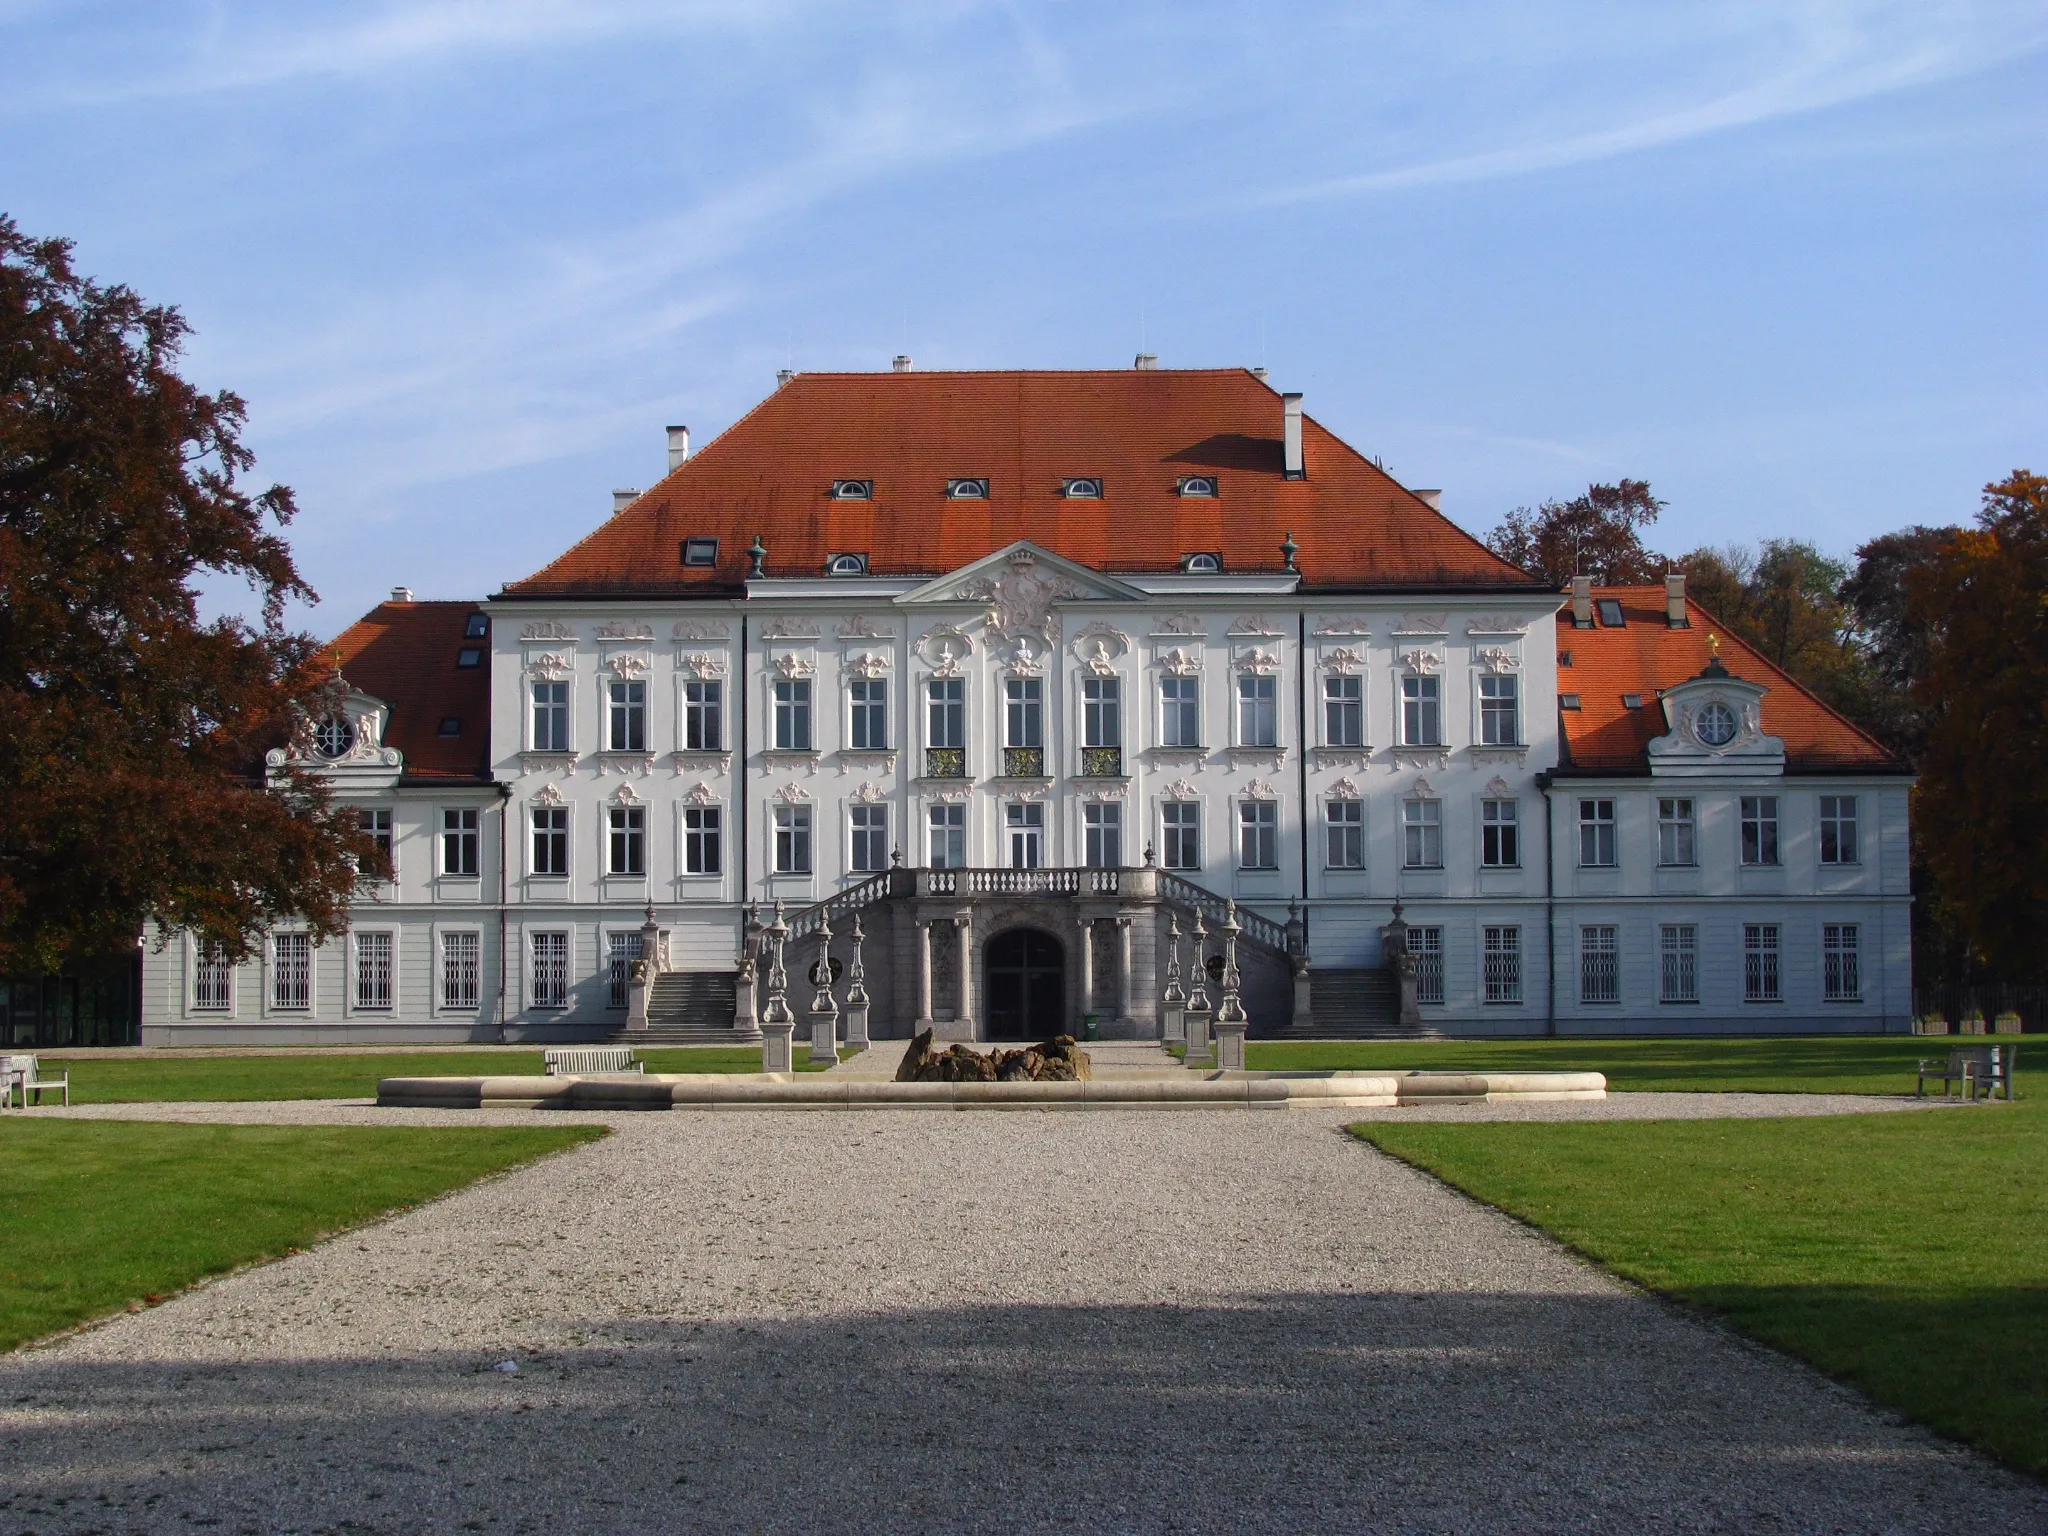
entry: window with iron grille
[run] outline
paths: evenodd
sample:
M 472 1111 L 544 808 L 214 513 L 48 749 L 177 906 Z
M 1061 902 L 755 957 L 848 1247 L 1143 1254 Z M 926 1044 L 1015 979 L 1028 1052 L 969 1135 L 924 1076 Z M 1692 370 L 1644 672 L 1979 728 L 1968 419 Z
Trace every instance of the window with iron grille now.
M 646 684 L 636 681 L 613 681 L 608 684 L 608 719 L 607 748 L 614 752 L 641 752 L 646 750 Z
M 452 1009 L 475 1009 L 480 1003 L 480 959 L 481 935 L 476 931 L 456 930 L 441 934 L 441 1006 Z
M 1445 998 L 1444 953 L 1444 931 L 1442 926 L 1410 926 L 1408 937 L 1409 953 L 1415 957 L 1417 1002 L 1425 1004 L 1442 1004 Z
M 1414 746 L 1439 746 L 1443 744 L 1441 709 L 1441 680 L 1435 677 L 1411 674 L 1402 678 L 1402 744 Z
M 721 841 L 722 825 L 721 808 L 714 806 L 686 806 L 683 810 L 683 838 L 684 872 L 691 875 L 715 875 L 722 871 L 722 854 Z
M 1012 802 L 1005 807 L 1005 825 L 1008 837 L 1009 867 L 1016 869 L 1035 869 L 1043 866 L 1043 805 L 1031 802 Z
M 395 874 L 392 811 L 381 808 L 365 808 L 358 812 L 361 829 L 374 841 L 382 861 L 365 856 L 359 860 L 359 872 L 364 875 L 379 878 Z
M 473 877 L 479 875 L 479 810 L 474 807 L 443 808 L 441 815 L 441 873 L 446 876 Z
M 850 868 L 857 873 L 875 873 L 888 868 L 888 808 L 883 805 L 854 806 L 849 810 Z
M 232 1007 L 232 984 L 233 968 L 224 945 L 216 941 L 198 940 L 194 947 L 194 975 L 192 1005 L 194 1011 L 225 1012 Z
M 1742 796 L 1740 802 L 1741 863 L 1746 866 L 1775 866 L 1780 863 L 1778 801 L 1776 796 Z
M 1442 843 L 1441 802 L 1429 799 L 1413 799 L 1403 802 L 1403 866 L 1410 869 L 1433 869 L 1442 867 Z
M 808 874 L 812 871 L 811 843 L 812 813 L 810 806 L 777 806 L 773 812 L 774 867 L 775 873 Z
M 1483 930 L 1483 994 L 1485 1002 L 1491 1004 L 1519 1003 L 1522 999 L 1520 928 L 1516 926 L 1486 926 Z
M 1356 747 L 1364 745 L 1363 679 L 1355 676 L 1328 675 L 1324 680 L 1325 744 L 1334 747 Z
M 1519 802 L 1513 799 L 1488 799 L 1481 802 L 1481 864 L 1488 868 L 1513 868 L 1519 866 Z
M 773 710 L 773 736 L 775 748 L 779 750 L 812 751 L 813 740 L 811 722 L 811 682 L 807 679 L 781 679 L 772 684 Z
M 1200 806 L 1197 802 L 1184 802 L 1163 803 L 1161 810 L 1164 851 L 1163 866 L 1169 870 L 1196 871 L 1201 868 Z
M 1781 1000 L 1780 961 L 1780 926 L 1775 924 L 1745 924 L 1743 928 L 1744 942 L 1744 995 L 1747 1002 L 1774 1002 Z
M 394 974 L 394 935 L 388 931 L 358 931 L 354 936 L 355 966 L 353 1007 L 360 1011 L 389 1011 L 393 1008 Z
M 1276 678 L 1246 673 L 1238 678 L 1239 722 L 1239 745 L 1251 747 L 1271 747 L 1277 744 L 1277 700 Z
M 1339 870 L 1363 869 L 1365 865 L 1363 801 L 1354 799 L 1332 799 L 1325 802 L 1326 836 L 1326 863 L 1328 868 Z
M 1519 713 L 1518 678 L 1512 675 L 1482 675 L 1479 680 L 1479 694 L 1481 741 L 1484 745 L 1510 746 L 1519 744 Z
M 568 808 L 540 806 L 532 808 L 532 855 L 531 874 L 544 877 L 566 877 L 568 873 Z
M 608 933 L 607 1007 L 620 1010 L 629 1006 L 633 963 L 643 957 L 643 935 L 637 930 Z
M 1084 844 L 1085 864 L 1093 868 L 1116 868 L 1121 866 L 1121 805 L 1109 802 L 1090 802 L 1083 805 Z
M 1615 803 L 1612 799 L 1587 799 L 1579 801 L 1579 863 L 1581 867 L 1614 867 L 1617 861 L 1616 821 Z
M 607 874 L 614 876 L 645 876 L 645 807 L 608 807 L 608 853 Z
M 930 867 L 937 869 L 966 867 L 965 829 L 966 809 L 963 805 L 948 804 L 928 807 L 928 862 Z
M 1698 928 L 1692 924 L 1666 924 L 1660 926 L 1660 1001 L 1664 1003 L 1697 1003 L 1699 999 L 1698 970 Z
M 532 712 L 532 749 L 536 751 L 570 751 L 569 716 L 569 691 L 567 682 L 536 681 L 531 686 Z
M 1659 864 L 1664 867 L 1696 865 L 1696 826 L 1694 802 L 1691 798 L 1659 797 L 1658 805 Z
M 271 1006 L 280 1010 L 304 1010 L 310 1006 L 311 963 L 311 938 L 305 933 L 280 933 L 271 936 L 272 976 Z
M 886 679 L 853 680 L 849 685 L 850 740 L 853 750 L 887 751 L 889 741 Z
M 1200 678 L 1190 677 L 1163 677 L 1160 682 L 1162 715 L 1161 744 L 1167 747 L 1195 748 L 1201 745 L 1200 717 Z
M 684 686 L 684 746 L 686 750 L 722 751 L 722 681 L 685 681 Z
M 568 1005 L 569 981 L 569 934 L 565 931 L 542 931 L 529 934 L 530 958 L 530 1006 L 542 1009 L 565 1009 Z
M 1858 924 L 1824 924 L 1822 928 L 1824 1001 L 1860 1001 L 1859 928 Z
M 1620 999 L 1619 974 L 1618 929 L 1613 925 L 1587 925 L 1580 929 L 1580 1001 L 1587 1004 L 1619 1003 Z
M 1270 870 L 1278 868 L 1277 845 L 1277 803 L 1268 801 L 1244 801 L 1239 803 L 1240 837 L 1240 868 L 1246 870 Z
M 1820 839 L 1819 861 L 1825 865 L 1852 865 L 1859 862 L 1858 813 L 1857 796 L 1824 795 L 1819 797 Z

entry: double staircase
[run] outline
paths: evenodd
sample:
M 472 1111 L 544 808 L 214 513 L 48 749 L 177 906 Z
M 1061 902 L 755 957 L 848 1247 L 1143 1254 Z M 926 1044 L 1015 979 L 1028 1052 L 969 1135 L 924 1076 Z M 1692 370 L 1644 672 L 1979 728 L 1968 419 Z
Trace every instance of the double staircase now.
M 1366 968 L 1314 968 L 1310 970 L 1311 1018 L 1307 1023 L 1296 1021 L 1281 1030 L 1257 1036 L 1263 1039 L 1376 1040 L 1424 1040 L 1440 1038 L 1439 1032 L 1426 1025 L 1404 1025 L 1400 1021 L 1398 981 L 1391 967 Z
M 650 978 L 648 996 L 648 1027 L 644 1030 L 617 1030 L 610 1038 L 614 1042 L 652 1046 L 729 1045 L 746 1042 L 736 1041 L 733 1023 L 737 980 L 734 972 L 701 972 L 661 971 Z

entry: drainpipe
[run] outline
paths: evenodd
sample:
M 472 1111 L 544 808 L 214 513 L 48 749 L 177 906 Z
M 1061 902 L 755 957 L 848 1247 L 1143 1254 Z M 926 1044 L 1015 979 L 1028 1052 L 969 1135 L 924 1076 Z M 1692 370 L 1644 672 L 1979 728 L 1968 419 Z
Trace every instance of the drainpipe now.
M 1306 676 L 1306 609 L 1297 609 L 1297 736 L 1300 866 L 1300 898 L 1302 902 L 1303 948 L 1308 951 L 1310 832 L 1307 811 L 1307 756 L 1309 734 L 1307 728 L 1308 694 Z
M 748 793 L 746 776 L 749 760 L 748 709 L 750 678 L 747 669 L 749 645 L 749 616 L 742 612 L 740 648 L 735 674 L 738 731 L 734 749 L 734 796 L 740 884 L 739 900 L 742 914 L 750 897 Z
M 497 787 L 501 802 L 498 812 L 498 859 L 500 874 L 500 893 L 498 901 L 500 972 L 495 1009 L 496 1034 L 499 1043 L 505 1043 L 506 1005 L 508 986 L 508 902 L 509 898 L 507 825 L 512 789 L 510 785 L 500 782 Z
M 1557 1033 L 1554 911 L 1555 897 L 1554 821 L 1549 773 L 1539 773 L 1536 783 L 1544 796 L 1546 857 L 1546 903 L 1545 907 L 1547 1004 L 1546 1009 L 1546 1035 L 1553 1038 Z

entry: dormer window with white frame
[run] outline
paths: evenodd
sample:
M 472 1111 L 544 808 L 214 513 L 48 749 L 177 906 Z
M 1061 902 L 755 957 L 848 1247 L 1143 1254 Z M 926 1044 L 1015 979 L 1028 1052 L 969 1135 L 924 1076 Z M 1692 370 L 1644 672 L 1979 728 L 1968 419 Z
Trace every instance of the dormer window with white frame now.
M 1220 553 L 1210 552 L 1196 552 L 1184 555 L 1181 564 L 1182 572 L 1189 574 L 1220 574 L 1223 570 L 1223 561 Z
M 869 501 L 873 499 L 874 491 L 874 481 L 866 479 L 837 479 L 832 482 L 831 495 L 833 499 L 845 501 Z
M 1061 495 L 1068 499 L 1102 499 L 1105 493 L 1103 480 L 1098 477 L 1068 477 L 1062 480 Z
M 682 552 L 682 562 L 685 567 L 700 568 L 716 567 L 720 542 L 716 537 L 692 537 L 683 541 Z
M 331 714 L 321 719 L 314 728 L 313 739 L 315 748 L 321 757 L 331 760 L 341 759 L 354 747 L 356 739 L 354 726 L 345 714 Z
M 1217 481 L 1213 476 L 1199 475 L 1182 476 L 1177 483 L 1177 494 L 1183 497 L 1215 499 L 1219 494 Z
M 840 553 L 832 556 L 828 562 L 827 573 L 835 577 L 856 577 L 868 575 L 868 556 L 863 553 Z
M 947 480 L 946 496 L 950 499 L 988 500 L 990 495 L 990 481 L 984 477 L 958 477 Z

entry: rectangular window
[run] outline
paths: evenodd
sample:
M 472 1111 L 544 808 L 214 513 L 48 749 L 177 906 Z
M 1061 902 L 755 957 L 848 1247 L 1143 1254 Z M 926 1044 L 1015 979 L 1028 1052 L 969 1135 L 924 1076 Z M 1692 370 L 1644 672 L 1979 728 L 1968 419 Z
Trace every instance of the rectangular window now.
M 1852 865 L 1860 862 L 1857 817 L 1857 796 L 1821 795 L 1819 799 L 1820 825 L 1820 862 L 1824 865 Z
M 809 874 L 812 870 L 811 840 L 812 826 L 812 812 L 810 806 L 777 806 L 773 812 L 774 872 L 788 874 Z
M 854 806 L 849 810 L 850 832 L 850 869 L 860 873 L 876 873 L 888 868 L 888 809 L 885 805 Z
M 1857 924 L 1823 924 L 1823 967 L 1824 1001 L 1860 1001 L 1859 929 Z
M 1326 864 L 1328 868 L 1338 870 L 1363 869 L 1365 864 L 1363 801 L 1348 799 L 1333 799 L 1325 802 L 1326 836 Z
M 1083 742 L 1084 747 L 1112 748 L 1121 746 L 1120 680 L 1090 677 L 1082 680 Z
M 1442 867 L 1442 844 L 1441 801 L 1414 798 L 1403 803 L 1403 865 L 1409 869 L 1434 869 Z
M 1580 998 L 1582 1003 L 1593 1004 L 1619 1003 L 1619 973 L 1618 928 L 1613 925 L 1589 925 L 1581 928 L 1580 957 Z
M 395 875 L 392 814 L 389 809 L 367 808 L 358 812 L 361 829 L 372 839 L 381 855 L 381 861 L 365 856 L 359 863 L 359 873 L 379 879 L 379 867 L 388 874 Z
M 444 1008 L 469 1010 L 479 1007 L 481 966 L 480 961 L 481 936 L 478 932 L 457 930 L 441 934 L 441 1001 Z
M 1479 680 L 1481 743 L 1485 745 L 1513 746 L 1519 744 L 1518 678 L 1511 675 L 1482 675 Z
M 1011 748 L 1043 748 L 1043 686 L 1040 679 L 1014 678 L 1005 681 L 1005 745 Z
M 646 684 L 635 681 L 614 681 L 608 684 L 608 717 L 607 748 L 614 752 L 642 752 L 646 750 Z
M 463 808 L 444 808 L 441 814 L 441 873 L 445 876 L 474 877 L 479 875 L 479 810 L 473 807 Z
M 1363 678 L 1354 676 L 1329 675 L 1324 678 L 1325 745 L 1336 747 L 1360 747 L 1364 742 Z
M 1239 805 L 1240 835 L 1240 868 L 1246 870 L 1272 870 L 1278 868 L 1277 836 L 1278 803 L 1270 801 L 1241 801 Z
M 850 742 L 853 750 L 887 751 L 889 739 L 886 680 L 853 680 L 849 685 Z
M 1774 1002 L 1781 1000 L 1780 962 L 1780 927 L 1775 924 L 1744 924 L 1744 995 L 1747 1002 Z
M 273 1008 L 281 1010 L 303 1010 L 310 1007 L 311 959 L 311 937 L 303 933 L 281 933 L 272 935 L 272 976 L 271 1003 Z
M 1168 870 L 1197 871 L 1201 868 L 1200 835 L 1201 808 L 1197 802 L 1166 802 L 1161 808 L 1164 853 L 1163 864 Z
M 928 718 L 928 747 L 943 749 L 963 749 L 965 745 L 964 702 L 964 681 L 957 679 L 934 679 L 927 682 Z
M 684 686 L 684 746 L 687 751 L 722 751 L 722 681 L 685 681 Z
M 1085 864 L 1093 868 L 1121 868 L 1121 805 L 1107 802 L 1091 802 L 1083 805 Z
M 529 937 L 531 958 L 530 995 L 531 1006 L 543 1009 L 565 1009 L 568 1005 L 569 961 L 569 934 L 564 931 L 533 932 Z
M 387 931 L 359 932 L 354 935 L 355 966 L 353 1006 L 358 1011 L 390 1011 L 393 1006 L 394 935 Z
M 1519 868 L 1519 802 L 1512 799 L 1488 799 L 1481 802 L 1481 864 L 1487 868 Z
M 569 723 L 569 688 L 566 682 L 537 681 L 531 685 L 532 707 L 532 750 L 557 752 L 570 750 Z
M 1160 682 L 1162 711 L 1161 742 L 1165 747 L 1196 748 L 1201 744 L 1199 695 L 1200 679 L 1196 677 L 1165 677 Z
M 777 750 L 812 751 L 813 738 L 811 724 L 811 682 L 807 679 L 784 679 L 773 682 L 773 741 Z
M 1269 747 L 1277 745 L 1277 696 L 1276 679 L 1268 676 L 1241 675 L 1238 680 L 1239 720 L 1239 745 L 1251 747 Z
M 1658 802 L 1658 861 L 1662 866 L 1692 866 L 1696 864 L 1696 827 L 1694 803 L 1693 799 L 1661 797 Z
M 629 1006 L 633 963 L 642 958 L 643 936 L 639 931 L 609 932 L 607 948 L 608 969 L 607 1007 L 621 1010 Z
M 1483 993 L 1485 1002 L 1491 1004 L 1513 1004 L 1522 1001 L 1520 928 L 1515 926 L 1486 926 L 1483 930 Z
M 1444 929 L 1440 926 L 1411 926 L 1409 932 L 1409 951 L 1416 959 L 1417 1002 L 1441 1005 L 1445 999 L 1444 956 Z
M 1664 1003 L 1697 1003 L 1699 999 L 1698 976 L 1698 931 L 1695 924 L 1665 924 L 1660 927 L 1660 1001 Z
M 1586 868 L 1614 867 L 1617 861 L 1616 822 L 1615 803 L 1612 799 L 1588 799 L 1579 801 L 1579 865 Z
M 1005 823 L 1008 836 L 1009 866 L 1018 869 L 1036 869 L 1043 865 L 1043 806 L 1037 803 L 1017 802 L 1005 806 Z
M 928 862 L 930 867 L 937 869 L 966 867 L 965 829 L 966 809 L 963 805 L 946 804 L 928 808 Z
M 231 1008 L 233 966 L 228 959 L 225 946 L 215 941 L 197 940 L 194 947 L 194 976 L 191 1007 L 196 1011 L 225 1012 Z
M 1402 678 L 1402 739 L 1404 744 L 1414 746 L 1437 746 L 1443 744 L 1441 717 L 1441 680 L 1435 677 L 1411 674 Z
M 534 807 L 531 813 L 533 836 L 531 875 L 547 877 L 566 877 L 568 873 L 568 807 Z
M 1779 844 L 1778 801 L 1776 796 L 1742 796 L 1740 803 L 1741 863 L 1746 866 L 1777 866 L 1780 862 Z
M 645 837 L 646 811 L 644 807 L 613 806 L 608 808 L 608 851 L 607 874 L 614 876 L 644 876 L 646 872 L 645 861 Z
M 686 806 L 683 810 L 683 865 L 685 875 L 715 875 L 722 871 L 721 827 L 721 809 L 714 806 Z

